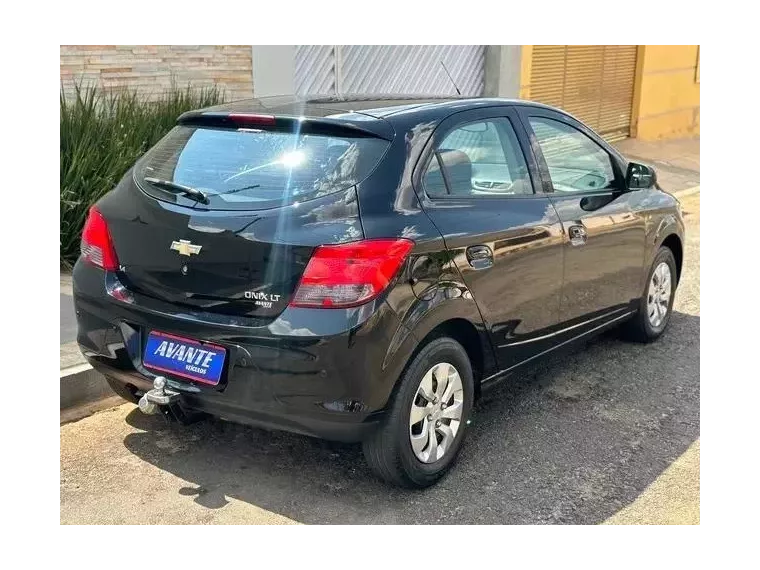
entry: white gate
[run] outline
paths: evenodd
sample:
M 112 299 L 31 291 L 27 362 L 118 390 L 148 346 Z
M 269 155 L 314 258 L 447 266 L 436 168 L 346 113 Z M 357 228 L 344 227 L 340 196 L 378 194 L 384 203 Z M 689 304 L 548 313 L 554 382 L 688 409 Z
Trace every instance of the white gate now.
M 295 92 L 299 95 L 314 95 L 335 94 L 336 65 L 335 46 L 298 45 L 295 51 Z
M 296 46 L 295 65 L 295 92 L 300 95 L 389 95 L 394 94 L 448 96 L 456 95 L 455 83 L 463 96 L 479 96 L 483 94 L 485 46 L 310 46 Z

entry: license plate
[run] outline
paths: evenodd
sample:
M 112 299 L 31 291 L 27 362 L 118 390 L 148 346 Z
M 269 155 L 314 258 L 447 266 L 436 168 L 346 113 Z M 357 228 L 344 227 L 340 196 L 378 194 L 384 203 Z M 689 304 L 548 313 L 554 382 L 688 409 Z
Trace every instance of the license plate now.
M 160 332 L 153 331 L 149 333 L 143 357 L 143 364 L 147 369 L 171 374 L 194 381 L 215 385 L 219 382 L 223 369 L 226 356 L 226 349 L 217 345 Z

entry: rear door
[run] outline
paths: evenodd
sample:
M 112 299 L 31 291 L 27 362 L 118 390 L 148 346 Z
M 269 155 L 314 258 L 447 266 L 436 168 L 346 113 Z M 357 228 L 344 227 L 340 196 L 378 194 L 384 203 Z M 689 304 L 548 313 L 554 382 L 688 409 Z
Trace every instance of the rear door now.
M 507 369 L 547 349 L 551 344 L 551 334 L 558 323 L 559 302 L 562 274 L 562 237 L 559 219 L 547 196 L 542 192 L 536 164 L 517 116 L 509 107 L 496 107 L 455 113 L 438 126 L 419 163 L 416 184 L 425 210 L 441 233 L 465 283 L 471 291 L 490 334 L 501 369 Z
M 232 315 L 275 318 L 286 306 L 315 247 L 321 244 L 354 241 L 363 237 L 354 187 L 375 167 L 388 147 L 388 141 L 334 121 L 297 121 L 263 116 L 264 124 L 236 124 L 225 116 L 220 123 L 180 124 L 142 158 L 116 191 L 105 197 L 99 206 L 106 217 L 121 267 L 121 279 L 130 290 L 182 307 Z M 201 201 L 181 189 L 191 188 L 204 193 L 208 199 Z
M 536 107 L 522 106 L 520 110 L 521 118 L 529 131 L 545 187 L 562 222 L 564 238 L 564 269 L 560 311 L 560 320 L 570 336 L 592 329 L 607 321 L 625 316 L 642 293 L 640 289 L 645 247 L 645 220 L 637 205 L 641 193 L 626 191 L 622 167 L 607 145 L 582 124 L 563 114 Z

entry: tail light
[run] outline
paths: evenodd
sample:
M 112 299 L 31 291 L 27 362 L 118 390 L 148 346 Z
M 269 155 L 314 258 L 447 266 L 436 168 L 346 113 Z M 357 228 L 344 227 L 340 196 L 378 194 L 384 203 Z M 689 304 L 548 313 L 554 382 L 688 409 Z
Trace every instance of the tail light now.
M 94 206 L 90 208 L 89 214 L 83 229 L 81 243 L 81 253 L 84 260 L 94 265 L 110 271 L 115 271 L 119 265 L 110 235 L 107 224 L 102 215 L 97 208 Z
M 327 245 L 317 247 L 309 261 L 290 304 L 296 307 L 338 308 L 361 305 L 375 298 L 385 289 L 396 274 L 414 245 L 410 239 L 374 239 L 339 245 Z

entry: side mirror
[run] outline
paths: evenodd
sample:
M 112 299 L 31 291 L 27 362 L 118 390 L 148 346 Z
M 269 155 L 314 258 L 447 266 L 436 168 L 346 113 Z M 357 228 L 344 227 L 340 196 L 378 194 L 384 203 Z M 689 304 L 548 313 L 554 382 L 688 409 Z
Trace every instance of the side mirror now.
M 626 174 L 626 187 L 630 189 L 646 189 L 655 187 L 656 183 L 656 174 L 653 168 L 639 163 L 629 162 Z

